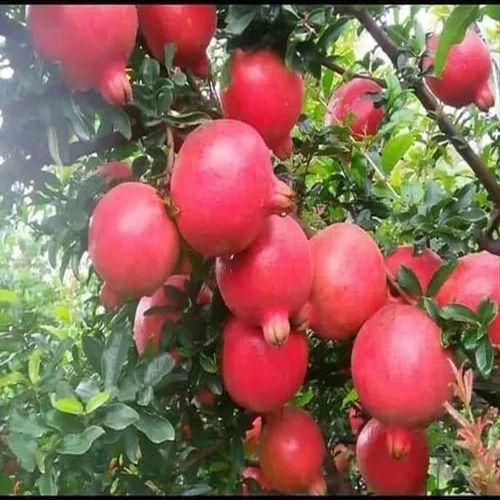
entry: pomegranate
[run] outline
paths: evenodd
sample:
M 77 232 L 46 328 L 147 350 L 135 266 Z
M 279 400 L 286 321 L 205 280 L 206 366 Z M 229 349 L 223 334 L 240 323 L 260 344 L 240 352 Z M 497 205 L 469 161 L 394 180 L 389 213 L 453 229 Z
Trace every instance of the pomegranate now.
M 353 435 L 357 436 L 364 425 L 365 425 L 366 421 L 361 412 L 358 408 L 353 406 L 348 409 L 348 418 L 349 426 Z
M 312 494 L 326 494 L 326 484 L 322 476 L 322 465 L 326 449 L 320 429 L 309 413 L 302 409 L 290 407 L 284 407 L 279 418 L 274 418 L 267 421 L 262 428 L 259 456 L 262 473 L 271 487 L 281 493 L 290 494 L 305 492 Z
M 210 407 L 214 405 L 217 399 L 217 395 L 207 386 L 201 386 L 197 391 L 195 397 L 198 403 L 202 406 Z
M 118 308 L 122 305 L 123 301 L 122 297 L 116 292 L 106 283 L 104 283 L 100 291 L 100 302 L 106 309 L 113 310 Z
M 375 313 L 361 328 L 355 340 L 352 352 L 351 363 L 353 382 L 363 407 L 374 417 L 386 424 L 414 427 L 426 425 L 444 413 L 444 404 L 452 395 L 453 374 L 449 361 L 451 352 L 442 348 L 440 344 L 440 329 L 425 313 L 413 306 L 400 304 L 388 304 Z
M 171 304 L 170 298 L 166 295 L 164 286 L 172 286 L 184 292 L 188 276 L 184 275 L 173 275 L 166 281 L 164 285 L 157 289 L 153 295 L 142 297 L 138 304 L 135 315 L 134 326 L 134 340 L 139 354 L 141 355 L 145 352 L 148 342 L 151 341 L 154 351 L 158 352 L 160 344 L 162 328 L 166 321 L 177 321 L 181 314 L 181 310 L 161 311 L 146 315 L 144 313 L 153 307 L 162 307 L 169 306 L 177 309 L 178 304 Z
M 99 167 L 98 172 L 105 180 L 108 185 L 114 185 L 121 182 L 130 180 L 132 177 L 132 169 L 130 165 L 122 162 L 109 162 L 104 164 Z
M 248 430 L 246 432 L 243 439 L 243 443 L 246 456 L 254 456 L 257 452 L 260 440 L 260 436 L 262 427 L 262 418 L 259 416 L 254 419 L 252 423 L 252 427 Z
M 313 258 L 314 277 L 309 301 L 293 322 L 303 328 L 307 325 L 318 335 L 326 339 L 345 339 L 354 335 L 364 322 L 371 316 L 385 303 L 387 296 L 386 274 L 383 256 L 377 245 L 368 233 L 356 225 L 348 223 L 336 223 L 318 232 L 310 241 Z
M 220 292 L 226 304 L 236 317 L 251 325 L 262 327 L 266 341 L 277 346 L 285 342 L 290 330 L 289 317 L 297 314 L 308 298 L 312 283 L 312 257 L 308 241 L 301 227 L 289 216 L 283 218 L 276 215 L 268 217 L 261 232 L 249 247 L 240 253 L 230 257 L 219 257 L 216 261 L 216 277 Z
M 452 303 L 458 303 L 476 311 L 482 299 L 488 297 L 500 307 L 500 257 L 485 251 L 467 255 L 458 259 L 458 264 L 438 291 L 435 298 L 438 304 L 442 306 Z M 498 312 L 496 317 L 487 329 L 492 344 L 500 346 L 500 315 Z
M 259 413 L 266 413 L 279 408 L 293 397 L 304 381 L 307 369 L 308 357 L 308 344 L 304 335 L 296 332 L 291 332 L 287 343 L 279 349 L 269 345 L 265 340 L 261 329 L 250 326 L 235 318 L 229 318 L 223 330 L 222 367 L 222 377 L 225 388 L 233 400 L 241 406 L 251 411 Z
M 424 429 L 414 430 L 411 434 L 411 445 L 407 454 L 399 458 L 394 458 L 387 449 L 387 428 L 379 421 L 371 419 L 362 430 L 358 438 L 356 446 L 356 459 L 359 470 L 369 489 L 377 494 L 396 495 L 425 495 L 426 477 L 429 461 L 428 449 Z
M 336 468 L 339 473 L 343 475 L 347 475 L 350 469 L 351 463 L 352 458 L 354 454 L 353 452 L 352 445 L 347 446 L 341 443 L 334 446 L 330 451 L 333 460 Z
M 179 239 L 174 223 L 168 218 L 164 204 L 154 188 L 148 185 L 136 182 L 127 182 L 114 187 L 101 198 L 94 210 L 90 223 L 88 236 L 90 257 L 95 269 L 101 278 L 122 297 L 150 295 L 165 281 L 175 266 L 179 251 Z
M 181 431 L 183 438 L 183 439 L 185 442 L 189 442 L 192 438 L 192 432 L 191 428 L 189 424 L 183 424 L 181 427 Z
M 488 48 L 474 30 L 469 29 L 461 42 L 450 47 L 440 78 L 429 76 L 425 77 L 425 81 L 437 98 L 448 105 L 458 108 L 474 103 L 481 111 L 486 111 L 494 105 L 494 93 L 490 90 L 488 82 L 491 72 L 491 60 Z M 427 71 L 434 61 L 433 55 L 438 48 L 439 36 L 434 34 L 427 38 L 427 51 L 432 53 L 422 59 L 422 70 Z
M 434 273 L 439 269 L 443 262 L 440 256 L 428 248 L 426 248 L 419 254 L 414 254 L 411 245 L 402 245 L 398 247 L 386 257 L 385 262 L 388 269 L 395 278 L 400 267 L 404 266 L 413 271 L 420 284 L 422 292 L 425 293 Z
M 382 107 L 377 107 L 370 95 L 375 95 L 382 92 L 382 87 L 373 80 L 365 78 L 355 78 L 350 81 L 340 86 L 330 99 L 324 121 L 324 126 L 329 126 L 335 124 L 343 124 L 347 126 L 354 138 L 361 139 L 364 137 L 375 135 L 384 117 L 384 111 Z
M 178 210 L 177 224 L 183 237 L 196 251 L 206 256 L 230 255 L 240 252 L 250 245 L 260 232 L 267 217 L 273 213 L 286 213 L 292 209 L 294 192 L 274 175 L 268 150 L 259 134 L 250 126 L 240 121 L 223 119 L 206 123 L 197 128 L 187 137 L 178 154 L 171 177 L 171 195 L 173 203 Z
M 63 76 L 68 85 L 77 91 L 86 91 L 92 88 L 99 90 L 104 99 L 112 105 L 122 106 L 132 100 L 132 89 L 125 73 L 125 66 L 134 47 L 138 25 L 137 11 L 135 5 L 31 5 L 28 10 L 27 25 L 31 34 L 35 51 L 41 56 L 55 62 L 60 62 Z
M 304 99 L 303 81 L 300 74 L 289 69 L 285 65 L 283 60 L 273 51 L 264 49 L 246 52 L 237 48 L 232 54 L 229 65 L 229 76 L 230 80 L 228 86 L 221 91 L 221 100 L 223 111 L 225 117 L 240 120 L 249 124 L 259 132 L 269 147 L 281 159 L 287 158 L 293 150 L 293 145 L 290 132 L 300 116 Z
M 191 72 L 196 76 L 203 78 L 209 73 L 209 62 L 206 54 L 206 50 L 217 26 L 217 15 L 215 5 L 138 5 L 139 24 L 148 46 L 155 58 L 164 63 L 164 46 L 169 43 L 174 43 L 176 47 L 173 64 Z

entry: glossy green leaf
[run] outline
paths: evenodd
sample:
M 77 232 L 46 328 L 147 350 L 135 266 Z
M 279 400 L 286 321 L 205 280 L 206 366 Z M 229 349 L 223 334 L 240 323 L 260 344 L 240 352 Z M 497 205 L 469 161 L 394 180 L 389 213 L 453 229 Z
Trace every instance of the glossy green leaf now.
M 133 423 L 138 421 L 140 417 L 136 410 L 124 404 L 117 403 L 108 406 L 105 410 L 103 421 L 104 425 L 115 430 L 123 430 Z
M 106 432 L 99 426 L 94 425 L 89 427 L 82 432 L 77 434 L 70 434 L 64 437 L 58 448 L 59 453 L 67 455 L 82 455 L 87 452 L 96 440 Z

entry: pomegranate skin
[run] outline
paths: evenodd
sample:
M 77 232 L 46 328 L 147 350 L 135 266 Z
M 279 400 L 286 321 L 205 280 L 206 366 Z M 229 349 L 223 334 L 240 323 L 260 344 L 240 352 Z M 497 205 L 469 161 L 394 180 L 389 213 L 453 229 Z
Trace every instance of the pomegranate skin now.
M 374 417 L 386 424 L 413 427 L 424 426 L 444 413 L 444 402 L 451 398 L 453 374 L 449 361 L 451 352 L 442 348 L 440 344 L 440 329 L 425 313 L 413 306 L 400 304 L 388 304 L 375 313 L 361 328 L 354 342 L 351 359 L 351 366 L 353 382 L 363 407 Z
M 363 428 L 358 438 L 356 446 L 356 459 L 359 470 L 369 489 L 377 494 L 396 495 L 425 495 L 427 469 L 429 464 L 428 449 L 424 429 L 414 430 L 411 434 L 411 445 L 407 454 L 399 459 L 393 458 L 387 448 L 387 428 L 380 422 L 372 418 Z
M 116 292 L 106 283 L 104 283 L 100 291 L 100 302 L 106 309 L 111 310 L 118 309 L 122 305 L 123 301 L 122 297 Z
M 117 184 L 121 182 L 128 181 L 132 178 L 132 170 L 131 165 L 121 162 L 109 162 L 102 165 L 98 168 L 98 172 L 105 180 L 108 186 Z
M 329 226 L 319 232 L 309 240 L 313 258 L 313 283 L 309 300 L 293 322 L 302 328 L 307 325 L 320 337 L 331 340 L 346 339 L 355 335 L 361 325 L 383 305 L 387 298 L 386 272 L 383 256 L 375 242 L 368 233 L 356 225 L 348 223 L 338 223 Z
M 427 247 L 419 255 L 414 255 L 411 245 L 400 245 L 384 259 L 388 270 L 396 277 L 399 269 L 402 265 L 410 269 L 414 273 L 420 284 L 422 292 L 425 293 L 434 273 L 440 268 L 443 262 L 440 256 Z
M 495 97 L 489 87 L 488 80 L 491 73 L 491 59 L 487 46 L 471 28 L 466 34 L 462 42 L 451 46 L 440 78 L 429 76 L 425 78 L 426 83 L 439 100 L 448 105 L 458 108 L 474 103 L 481 111 L 486 111 L 494 105 Z M 427 50 L 434 53 L 438 49 L 439 36 L 433 34 L 426 40 Z M 434 61 L 434 56 L 425 56 L 422 61 L 422 70 L 427 70 Z
M 267 413 L 279 408 L 294 396 L 303 383 L 306 375 L 308 359 L 308 346 L 306 338 L 302 333 L 291 332 L 288 341 L 280 349 L 270 345 L 265 341 L 261 328 L 252 327 L 235 318 L 230 318 L 223 329 L 222 372 L 223 383 L 228 393 L 235 402 L 246 409 L 258 413 Z
M 185 70 L 189 70 L 196 76 L 203 78 L 209 73 L 209 62 L 206 55 L 206 50 L 215 32 L 217 25 L 217 15 L 215 5 L 186 5 L 138 5 L 139 24 L 148 46 L 155 58 L 164 64 L 164 46 L 169 43 L 174 43 L 176 47 L 173 64 Z
M 134 326 L 134 340 L 139 356 L 145 352 L 148 342 L 150 341 L 155 352 L 159 351 L 162 329 L 166 321 L 177 321 L 182 311 L 160 311 L 147 315 L 143 314 L 152 307 L 160 307 L 172 305 L 165 291 L 164 286 L 172 286 L 184 292 L 188 276 L 184 275 L 172 275 L 161 287 L 157 289 L 153 295 L 142 297 L 138 304 L 135 315 Z M 174 359 L 178 357 L 177 353 L 171 354 Z
M 148 185 L 136 182 L 127 182 L 114 187 L 101 198 L 94 210 L 90 223 L 88 237 L 89 245 L 88 250 L 93 265 L 99 276 L 124 298 L 151 295 L 167 279 L 176 264 L 179 252 L 179 239 L 174 223 L 168 218 L 164 204 L 154 188 Z
M 359 139 L 369 136 L 375 135 L 384 117 L 384 110 L 380 107 L 375 107 L 374 101 L 370 98 L 369 94 L 378 93 L 382 92 L 382 87 L 372 80 L 364 78 L 355 78 L 339 87 L 330 99 L 324 121 L 324 126 L 329 126 L 335 124 L 346 124 L 354 138 Z
M 262 327 L 266 341 L 276 346 L 285 342 L 290 330 L 289 317 L 297 314 L 308 298 L 311 288 L 313 271 L 312 256 L 308 241 L 303 231 L 297 222 L 289 216 L 283 217 L 273 215 L 268 217 L 261 232 L 248 248 L 232 257 L 217 257 L 215 269 L 218 286 L 225 303 L 235 316 L 250 325 Z
M 32 38 L 35 51 L 40 55 L 52 61 L 60 62 L 63 78 L 69 86 L 78 91 L 87 91 L 93 88 L 99 90 L 104 99 L 112 105 L 121 106 L 132 100 L 132 88 L 125 74 L 125 68 L 129 57 L 134 47 L 138 26 L 137 11 L 135 5 L 31 5 L 28 13 L 27 22 Z
M 246 431 L 242 441 L 244 447 L 245 455 L 254 456 L 257 452 L 260 440 L 260 436 L 262 428 L 262 417 L 259 416 L 254 419 L 252 423 L 252 427 Z
M 476 311 L 480 303 L 484 298 L 488 297 L 500 307 L 500 257 L 485 251 L 467 255 L 458 259 L 458 264 L 438 291 L 435 297 L 438 304 L 442 307 L 451 303 L 458 303 Z M 488 334 L 493 345 L 500 347 L 500 315 L 499 312 L 488 328 Z
M 259 456 L 262 473 L 270 487 L 282 493 L 290 494 L 304 492 L 317 493 L 324 487 L 323 494 L 326 493 L 326 486 L 322 477 L 322 465 L 326 449 L 322 434 L 320 429 L 309 413 L 302 409 L 290 407 L 284 407 L 280 418 L 273 419 L 264 424 L 259 449 Z
M 221 119 L 206 123 L 194 130 L 186 139 L 178 153 L 171 177 L 171 195 L 173 203 L 179 211 L 176 220 L 180 232 L 189 245 L 204 256 L 232 255 L 247 248 L 260 232 L 267 217 L 274 213 L 288 213 L 293 206 L 293 191 L 274 175 L 268 149 L 259 134 L 247 124 L 234 120 Z
M 281 159 L 287 158 L 293 150 L 293 144 L 290 136 L 290 132 L 300 116 L 304 99 L 304 93 L 302 76 L 286 67 L 283 60 L 273 51 L 263 49 L 246 52 L 241 49 L 237 49 L 232 53 L 229 65 L 229 71 L 230 81 L 228 86 L 221 91 L 221 100 L 223 111 L 225 117 L 240 120 L 253 126 L 261 135 L 271 150 Z

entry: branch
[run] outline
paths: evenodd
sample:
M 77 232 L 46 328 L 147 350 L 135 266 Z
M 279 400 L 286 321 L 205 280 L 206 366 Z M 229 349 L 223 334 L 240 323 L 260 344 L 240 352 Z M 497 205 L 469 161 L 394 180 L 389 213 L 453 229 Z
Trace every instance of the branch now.
M 338 74 L 342 75 L 346 74 L 353 78 L 361 78 L 370 79 L 376 82 L 382 87 L 386 87 L 386 83 L 384 80 L 367 75 L 356 73 L 352 73 L 348 70 L 337 64 L 331 61 L 328 57 L 325 57 L 320 60 L 321 65 L 329 69 Z
M 448 118 L 442 113 L 440 104 L 426 88 L 423 81 L 413 82 L 413 88 L 417 97 L 431 116 L 435 118 L 440 129 L 444 133 L 460 155 L 474 172 L 489 194 L 495 205 L 500 206 L 500 184 L 496 181 L 495 177 L 470 146 L 460 132 Z M 367 11 L 351 5 L 335 6 L 336 10 L 341 13 L 347 13 L 354 16 L 372 36 L 381 48 L 388 56 L 393 64 L 397 69 L 399 56 L 404 50 L 393 42 L 382 28 L 378 26 L 371 14 Z

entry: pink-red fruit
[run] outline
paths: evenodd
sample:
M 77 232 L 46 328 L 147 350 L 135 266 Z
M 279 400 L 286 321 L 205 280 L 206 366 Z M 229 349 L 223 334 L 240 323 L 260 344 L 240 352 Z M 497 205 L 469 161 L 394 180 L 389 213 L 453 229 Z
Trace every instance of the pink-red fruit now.
M 268 217 L 261 232 L 248 248 L 232 257 L 219 257 L 216 261 L 216 277 L 219 289 L 226 304 L 236 317 L 251 325 L 262 327 L 266 341 L 275 345 L 283 344 L 287 339 L 290 329 L 289 317 L 297 314 L 308 298 L 312 283 L 312 256 L 308 241 L 303 231 L 297 222 L 289 216 L 283 217 L 273 215 Z
M 206 256 L 231 255 L 240 252 L 250 245 L 263 228 L 266 218 L 273 213 L 282 214 L 291 210 L 293 203 L 293 191 L 274 175 L 269 152 L 262 138 L 250 125 L 234 120 L 221 119 L 203 124 L 187 137 L 180 150 L 174 166 L 171 181 L 171 195 L 173 204 L 178 210 L 176 221 L 182 236 L 196 251 Z
M 361 325 L 385 303 L 387 296 L 386 274 L 383 256 L 375 242 L 368 233 L 356 225 L 347 223 L 336 223 L 320 231 L 310 241 L 313 258 L 313 283 L 309 301 L 293 321 L 302 328 L 307 325 L 319 336 L 326 339 L 346 339 L 356 334 Z
M 387 428 L 379 421 L 371 419 L 365 426 L 359 435 L 356 446 L 356 460 L 360 472 L 369 489 L 377 494 L 394 495 L 425 495 L 426 477 L 429 461 L 428 451 L 424 429 L 415 430 L 409 434 L 410 441 L 409 450 L 404 456 L 395 459 L 389 452 L 387 446 Z
M 262 417 L 259 416 L 254 419 L 252 423 L 252 427 L 246 431 L 243 439 L 243 443 L 245 455 L 252 456 L 256 454 L 259 446 L 262 427 Z
M 284 407 L 279 418 L 269 419 L 263 426 L 259 451 L 259 456 L 262 473 L 271 488 L 281 493 L 290 494 L 303 493 L 326 494 L 326 485 L 322 476 L 322 466 L 326 449 L 320 429 L 309 413 L 302 409 L 290 407 Z
M 495 97 L 489 86 L 488 82 L 491 72 L 491 60 L 488 48 L 475 31 L 470 28 L 461 43 L 451 45 L 449 50 L 443 70 L 439 78 L 428 75 L 425 79 L 432 92 L 445 104 L 458 108 L 474 103 L 481 111 L 486 111 L 494 105 Z M 437 50 L 440 37 L 434 34 L 427 38 L 427 50 L 434 54 Z M 423 58 L 422 68 L 425 72 L 434 62 L 434 56 L 430 55 Z
M 382 92 L 382 87 L 372 80 L 364 78 L 355 78 L 337 89 L 330 99 L 324 121 L 325 126 L 336 125 L 342 124 L 348 126 L 352 135 L 357 139 L 360 139 L 367 136 L 373 136 L 377 131 L 384 117 L 384 111 L 382 107 L 376 106 L 372 97 Z
M 460 258 L 457 265 L 438 291 L 435 298 L 440 307 L 453 303 L 458 303 L 476 311 L 482 299 L 488 298 L 497 304 L 500 309 L 500 257 L 486 251 L 476 252 Z M 497 312 L 496 319 L 489 325 L 488 332 L 492 344 L 500 346 L 500 312 Z
M 100 301 L 103 306 L 109 310 L 113 310 L 118 308 L 122 305 L 123 301 L 122 297 L 115 291 L 106 283 L 104 283 L 101 288 L 100 293 Z
M 244 408 L 257 413 L 267 413 L 279 408 L 291 399 L 304 382 L 307 369 L 308 357 L 308 346 L 306 338 L 302 333 L 291 332 L 288 341 L 282 347 L 278 348 L 269 345 L 265 340 L 261 329 L 257 327 L 252 327 L 235 318 L 230 318 L 223 330 L 222 369 L 222 377 L 225 388 L 233 400 Z
M 125 72 L 126 64 L 135 44 L 138 22 L 136 5 L 30 5 L 27 14 L 27 26 L 30 31 L 35 51 L 42 57 L 61 64 L 62 75 L 68 85 L 78 91 L 98 90 L 106 101 L 113 105 L 122 106 L 132 100 L 132 89 Z
M 303 81 L 300 74 L 287 68 L 282 60 L 275 52 L 264 49 L 246 52 L 238 48 L 232 53 L 229 65 L 229 82 L 227 87 L 222 90 L 221 97 L 224 117 L 240 120 L 253 126 L 261 135 L 269 147 L 279 158 L 283 159 L 289 156 L 293 149 L 293 145 L 290 134 L 301 113 L 304 98 Z
M 179 250 L 179 239 L 174 223 L 168 218 L 164 204 L 154 188 L 143 183 L 127 182 L 114 187 L 102 197 L 95 208 L 89 225 L 88 246 L 91 261 L 98 275 L 112 288 L 123 297 L 140 297 L 153 294 L 172 272 L 177 261 Z
M 121 182 L 128 181 L 132 178 L 132 169 L 130 165 L 122 162 L 109 162 L 104 164 L 99 167 L 98 172 L 105 180 L 108 186 L 115 185 Z
M 390 304 L 385 306 L 372 316 L 361 328 L 355 340 L 352 352 L 351 363 L 353 381 L 362 405 L 371 415 L 384 423 L 410 427 L 423 426 L 440 417 L 444 412 L 444 404 L 452 395 L 452 386 L 453 374 L 449 361 L 451 353 L 440 346 L 440 329 L 425 313 L 413 306 L 400 304 Z
M 141 31 L 145 38 L 148 46 L 155 58 L 163 63 L 165 56 L 165 44 L 174 43 L 176 48 L 174 55 L 173 64 L 184 70 L 189 70 L 196 76 L 203 78 L 209 73 L 209 62 L 206 54 L 206 50 L 217 26 L 217 15 L 215 5 L 170 5 L 138 5 L 139 22 Z

